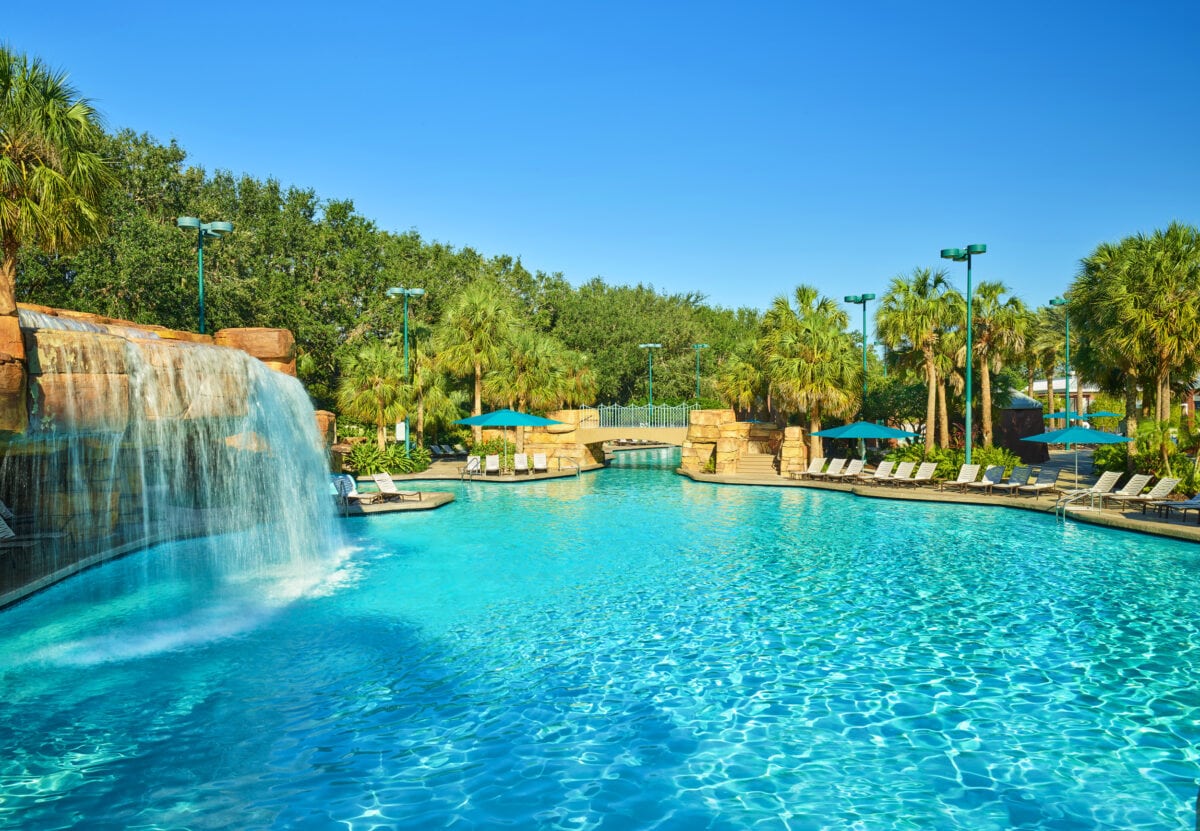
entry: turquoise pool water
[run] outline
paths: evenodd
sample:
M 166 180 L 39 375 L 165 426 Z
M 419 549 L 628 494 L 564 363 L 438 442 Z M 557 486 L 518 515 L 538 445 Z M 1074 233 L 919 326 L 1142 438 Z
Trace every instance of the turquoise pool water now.
M 450 508 L 350 521 L 348 545 L 323 572 L 247 582 L 211 579 L 185 546 L 126 557 L 0 614 L 0 826 L 26 829 L 357 829 L 496 828 L 629 829 L 1191 829 L 1200 767 L 1200 547 L 1069 524 L 1023 512 L 895 503 L 806 490 L 715 487 L 672 475 L 675 453 L 620 453 L 612 469 L 581 478 L 510 486 L 429 483 L 458 493 Z

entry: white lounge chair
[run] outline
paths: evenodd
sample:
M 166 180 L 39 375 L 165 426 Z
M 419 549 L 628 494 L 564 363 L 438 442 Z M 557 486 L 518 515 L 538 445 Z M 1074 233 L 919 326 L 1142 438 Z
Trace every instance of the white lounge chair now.
M 372 476 L 373 481 L 375 482 L 384 501 L 397 501 L 410 500 L 421 501 L 422 496 L 420 491 L 398 490 L 393 479 L 389 473 L 377 473 Z
M 501 471 L 500 466 L 500 456 L 497 454 L 490 454 L 485 456 L 484 476 L 495 473 L 498 477 Z
M 838 476 L 848 461 L 843 458 L 835 458 L 829 461 L 828 467 L 825 471 L 809 472 L 808 475 L 813 478 L 833 478 Z
M 950 488 L 956 488 L 965 492 L 967 484 L 974 482 L 978 477 L 981 466 L 978 464 L 963 464 L 960 468 L 957 478 L 952 481 L 948 480 L 940 484 L 939 490 L 944 490 Z
M 1172 492 L 1181 479 L 1168 477 L 1159 480 L 1149 492 L 1144 495 L 1118 496 L 1111 497 L 1123 508 L 1134 506 L 1140 506 L 1144 515 L 1147 504 L 1162 500 Z
M 993 486 L 1002 483 L 1004 476 L 1004 465 L 993 465 L 986 468 L 981 478 L 977 481 L 973 481 L 965 483 L 964 491 L 968 488 L 979 490 L 985 493 L 990 493 Z
M 802 479 L 820 473 L 824 466 L 826 461 L 825 457 L 816 457 L 810 460 L 807 470 L 800 471 L 793 471 L 790 478 L 797 479 Z
M 881 480 L 883 484 L 894 485 L 898 485 L 911 479 L 917 462 L 909 461 L 905 461 L 899 463 L 896 467 L 894 473 L 886 479 Z
M 937 462 L 924 462 L 919 467 L 914 475 L 911 479 L 897 480 L 897 484 L 907 486 L 917 486 L 925 484 L 930 484 L 935 481 L 934 476 L 937 469 Z
M 1032 474 L 1032 470 L 1031 466 L 1022 465 L 1015 466 L 1006 481 L 992 483 L 988 491 L 990 493 L 995 493 L 999 491 L 1007 494 L 1011 494 L 1021 487 L 1029 484 L 1029 479 Z
M 1105 500 L 1114 500 L 1126 497 L 1140 495 L 1145 486 L 1152 477 L 1146 474 L 1135 474 L 1120 488 L 1108 494 L 1101 495 L 1101 510 L 1105 507 Z
M 528 455 L 525 453 L 515 453 L 513 457 L 513 470 L 514 474 L 523 473 L 531 475 L 532 471 L 529 465 Z
M 860 472 L 857 476 L 858 481 L 869 484 L 878 484 L 886 480 L 890 477 L 895 466 L 894 462 L 885 460 L 880 462 L 872 473 Z
M 548 472 L 548 463 L 546 453 L 535 453 L 533 456 L 533 472 L 536 473 L 541 472 L 545 473 Z
M 1017 494 L 1033 494 L 1037 500 L 1042 492 L 1057 491 L 1057 482 L 1062 470 L 1056 469 L 1040 468 L 1033 483 L 1017 487 Z
M 861 474 L 864 466 L 864 461 L 861 459 L 853 459 L 839 472 L 831 474 L 827 474 L 827 478 L 842 480 L 848 480 L 853 479 Z
M 1092 486 L 1084 488 L 1073 488 L 1061 492 L 1056 504 L 1056 508 L 1078 497 L 1088 496 L 1094 503 L 1095 497 L 1101 497 L 1111 492 L 1115 487 L 1122 474 L 1118 471 L 1105 471 Z

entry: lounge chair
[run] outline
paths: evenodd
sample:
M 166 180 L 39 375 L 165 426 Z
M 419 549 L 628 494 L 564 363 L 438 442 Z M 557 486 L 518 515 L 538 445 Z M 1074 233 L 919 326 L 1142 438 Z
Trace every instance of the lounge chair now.
M 466 478 L 475 476 L 481 474 L 481 457 L 477 455 L 467 456 L 466 463 L 460 472 L 460 478 Z
M 934 476 L 938 466 L 936 462 L 924 462 L 919 467 L 916 473 L 912 478 L 903 480 L 897 480 L 897 485 L 912 486 L 917 486 L 927 484 L 931 484 L 935 482 Z
M 808 475 L 813 478 L 834 478 L 838 476 L 848 461 L 843 458 L 835 458 L 829 461 L 828 467 L 825 471 L 811 472 Z
M 965 483 L 964 491 L 968 488 L 979 490 L 985 493 L 990 493 L 992 485 L 1002 483 L 1004 476 L 1004 465 L 991 465 L 985 469 L 982 476 L 979 480 Z
M 939 490 L 944 490 L 950 488 L 956 488 L 961 491 L 965 492 L 967 485 L 974 482 L 978 477 L 981 466 L 978 464 L 963 464 L 960 468 L 958 476 L 955 480 L 942 482 L 939 486 Z
M 410 500 L 421 501 L 422 495 L 420 491 L 398 490 L 393 479 L 389 473 L 376 473 L 372 477 L 384 501 L 399 501 Z
M 1014 467 L 1012 472 L 1005 481 L 992 483 L 987 492 L 992 495 L 998 491 L 1010 495 L 1019 488 L 1029 484 L 1029 479 L 1032 474 L 1032 466 L 1020 465 Z
M 445 454 L 440 445 L 434 444 L 429 444 L 428 449 L 433 460 L 438 460 L 444 458 Z
M 860 472 L 856 477 L 859 482 L 870 484 L 878 484 L 884 481 L 890 477 L 895 465 L 894 462 L 885 460 L 880 462 L 872 473 Z
M 1146 474 L 1135 474 L 1128 480 L 1124 486 L 1108 494 L 1101 495 L 1101 510 L 1105 507 L 1105 499 L 1118 499 L 1123 497 L 1140 495 L 1141 492 L 1152 477 Z
M 1017 494 L 1033 494 L 1037 500 L 1043 492 L 1058 491 L 1057 482 L 1061 473 L 1059 469 L 1040 468 L 1033 483 L 1017 487 Z
M 515 453 L 513 457 L 513 470 L 514 474 L 523 473 L 531 475 L 532 471 L 529 465 L 528 455 L 524 453 Z
M 457 454 L 453 447 L 448 444 L 442 444 L 440 445 L 443 455 L 447 458 L 454 458 Z
M 881 484 L 897 485 L 909 480 L 912 476 L 917 462 L 909 461 L 905 461 L 900 463 L 896 466 L 894 474 L 885 479 L 881 480 Z
M 484 474 L 485 476 L 495 473 L 498 477 L 501 473 L 500 464 L 500 458 L 498 454 L 490 454 L 485 456 Z
M 1084 488 L 1075 488 L 1062 491 L 1056 503 L 1056 508 L 1079 497 L 1088 496 L 1093 502 L 1097 496 L 1101 497 L 1111 492 L 1115 487 L 1122 474 L 1118 471 L 1105 471 L 1092 486 Z
M 1200 493 L 1184 501 L 1171 500 L 1158 501 L 1151 504 L 1160 515 L 1165 515 L 1168 520 L 1170 519 L 1170 512 L 1174 510 L 1179 510 L 1182 514 L 1182 518 L 1186 523 L 1186 517 L 1187 511 L 1192 510 L 1197 511 L 1197 521 L 1200 525 Z
M 807 470 L 800 471 L 793 471 L 790 478 L 797 479 L 803 479 L 821 471 L 824 466 L 826 461 L 825 457 L 816 457 L 810 460 Z
M 833 474 L 827 474 L 828 478 L 842 480 L 849 480 L 854 479 L 861 474 L 864 466 L 864 461 L 861 459 L 852 459 L 841 471 Z
M 460 457 L 466 458 L 468 454 L 467 449 L 461 444 L 456 443 L 452 447 L 455 454 Z
M 533 465 L 532 467 L 533 473 L 548 473 L 548 463 L 546 453 L 535 453 L 533 456 Z
M 369 504 L 382 498 L 380 493 L 361 493 L 357 491 L 355 479 L 348 475 L 340 475 L 335 478 L 333 483 L 340 503 L 345 506 L 352 504 Z
M 1168 477 L 1159 480 L 1149 492 L 1144 495 L 1119 496 L 1113 495 L 1109 497 L 1123 508 L 1134 506 L 1140 506 L 1144 515 L 1146 506 L 1154 502 L 1161 501 L 1173 491 L 1181 479 Z

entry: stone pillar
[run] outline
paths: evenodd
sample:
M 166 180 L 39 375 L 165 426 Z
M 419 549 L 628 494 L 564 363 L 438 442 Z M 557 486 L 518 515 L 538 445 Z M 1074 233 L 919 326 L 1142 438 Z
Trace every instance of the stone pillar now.
M 808 447 L 804 437 L 803 429 L 798 426 L 789 426 L 784 429 L 782 443 L 780 449 L 780 475 L 787 478 L 791 473 L 804 471 L 808 464 Z

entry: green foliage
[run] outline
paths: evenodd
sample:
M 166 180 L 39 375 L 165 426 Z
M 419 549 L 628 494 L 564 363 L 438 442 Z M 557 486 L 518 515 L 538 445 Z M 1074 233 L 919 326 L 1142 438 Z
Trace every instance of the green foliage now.
M 473 443 L 468 446 L 469 454 L 482 456 L 491 455 L 499 455 L 511 458 L 516 451 L 515 444 L 502 438 L 495 438 L 478 443 Z
M 389 445 L 385 451 L 382 458 L 386 471 L 395 474 L 408 474 L 421 472 L 429 468 L 431 457 L 429 451 L 422 447 L 413 447 L 406 451 L 402 443 L 397 442 Z
M 954 479 L 965 462 L 965 450 L 957 449 L 935 448 L 926 454 L 924 446 L 915 444 L 895 449 L 883 457 L 892 461 L 936 462 L 938 466 L 935 476 L 942 479 Z M 1006 476 L 1014 466 L 1022 464 L 1021 459 L 1010 451 L 1002 447 L 985 446 L 973 448 L 972 463 L 979 464 L 981 470 L 994 465 L 1005 465 Z
M 402 443 L 390 443 L 383 452 L 372 442 L 360 442 L 354 444 L 344 460 L 344 466 L 349 470 L 360 475 L 368 475 L 384 472 L 395 474 L 417 473 L 426 470 L 430 464 L 430 454 L 425 448 L 413 447 L 410 451 L 406 451 Z
M 386 471 L 386 467 L 384 453 L 380 451 L 373 442 L 359 442 L 354 444 L 343 460 L 343 465 L 348 471 L 362 475 L 368 475 Z

